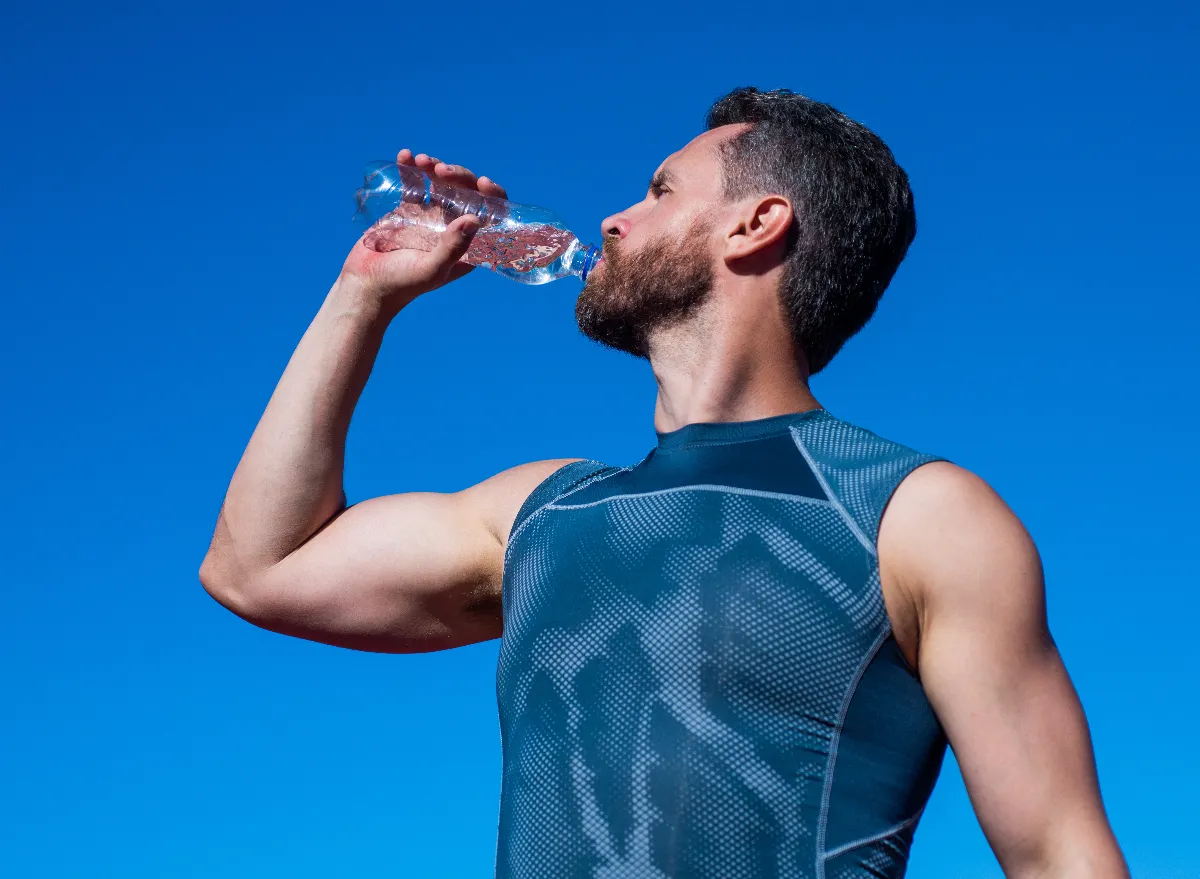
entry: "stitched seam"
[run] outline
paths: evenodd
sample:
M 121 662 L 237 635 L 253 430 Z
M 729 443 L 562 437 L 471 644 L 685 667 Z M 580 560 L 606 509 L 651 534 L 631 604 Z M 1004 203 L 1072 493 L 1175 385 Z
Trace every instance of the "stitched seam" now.
M 879 833 L 841 845 L 825 853 L 824 858 L 828 860 L 865 845 L 885 840 L 904 831 L 915 824 L 923 814 L 924 806 L 915 815 Z
M 799 495 L 769 492 L 718 485 L 702 484 L 698 485 L 683 486 L 647 492 L 615 495 L 599 500 L 582 504 L 560 504 L 557 499 L 548 503 L 547 508 L 558 510 L 585 509 L 616 500 L 649 497 L 688 491 L 710 491 L 721 492 L 773 499 L 787 500 L 827 507 L 831 505 L 828 501 Z
M 827 762 L 817 829 L 816 846 L 816 879 L 825 879 L 825 862 L 826 856 L 824 849 L 834 772 L 842 732 L 849 707 L 865 672 L 891 633 L 890 625 L 883 628 L 861 663 L 849 685 L 840 710 L 833 737 Z
M 519 536 L 536 517 L 557 501 L 567 497 L 584 488 L 597 482 L 622 472 L 629 472 L 632 468 L 627 467 L 614 470 L 608 474 L 598 473 L 585 479 L 581 484 L 570 490 L 562 493 L 554 497 L 528 515 L 509 536 L 505 549 L 503 567 L 507 569 L 511 551 Z
M 830 503 L 839 513 L 854 535 L 862 545 L 873 557 L 877 556 L 877 551 L 872 541 L 868 538 L 838 499 L 821 473 L 814 460 L 804 444 L 797 429 L 792 427 L 791 431 L 794 443 L 806 461 L 828 498 Z

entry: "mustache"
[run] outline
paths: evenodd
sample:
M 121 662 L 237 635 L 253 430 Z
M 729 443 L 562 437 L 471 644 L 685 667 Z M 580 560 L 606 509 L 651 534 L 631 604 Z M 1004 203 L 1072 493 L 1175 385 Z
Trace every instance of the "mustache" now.
M 612 237 L 606 237 L 601 246 L 601 259 L 608 260 L 619 259 L 618 252 L 620 238 Z

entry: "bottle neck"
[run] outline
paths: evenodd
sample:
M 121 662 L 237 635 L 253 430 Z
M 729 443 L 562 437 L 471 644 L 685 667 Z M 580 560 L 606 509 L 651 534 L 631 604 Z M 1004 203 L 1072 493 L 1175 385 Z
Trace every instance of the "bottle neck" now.
M 585 284 L 589 273 L 601 259 L 601 247 L 578 242 L 572 254 L 569 266 L 569 272 L 579 277 Z

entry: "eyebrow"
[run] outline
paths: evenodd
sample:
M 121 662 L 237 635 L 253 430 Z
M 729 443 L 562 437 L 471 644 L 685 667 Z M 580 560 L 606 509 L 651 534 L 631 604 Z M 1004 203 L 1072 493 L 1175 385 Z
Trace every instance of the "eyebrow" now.
M 676 179 L 667 169 L 661 169 L 652 176 L 647 187 L 648 190 L 653 190 L 660 187 L 665 184 L 673 184 Z

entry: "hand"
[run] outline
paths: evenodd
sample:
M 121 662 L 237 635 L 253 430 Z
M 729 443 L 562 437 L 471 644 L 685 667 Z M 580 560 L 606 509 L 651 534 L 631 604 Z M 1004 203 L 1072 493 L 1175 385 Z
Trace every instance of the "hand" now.
M 356 282 L 366 294 L 397 310 L 418 296 L 459 278 L 474 268 L 462 260 L 480 223 L 477 217 L 466 215 L 455 219 L 443 232 L 414 237 L 413 246 L 385 252 L 376 251 L 363 242 L 371 235 L 369 231 L 357 242 L 344 263 L 339 280 L 348 279 Z M 487 177 L 478 177 L 464 166 L 447 164 L 423 153 L 415 155 L 405 148 L 397 155 L 397 163 L 418 168 L 434 179 L 462 189 L 475 190 L 486 196 L 508 198 L 505 189 Z

